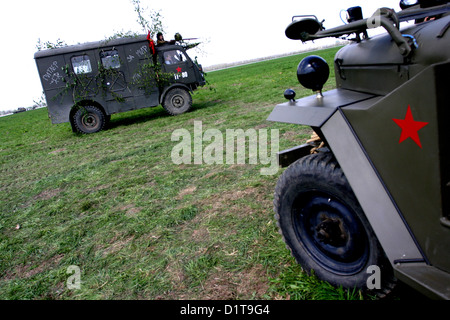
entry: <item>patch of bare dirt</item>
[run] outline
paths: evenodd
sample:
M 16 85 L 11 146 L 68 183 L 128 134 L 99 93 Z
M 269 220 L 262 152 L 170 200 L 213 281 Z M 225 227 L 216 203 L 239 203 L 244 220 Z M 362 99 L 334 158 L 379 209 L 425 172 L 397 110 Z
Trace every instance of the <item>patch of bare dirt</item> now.
M 181 190 L 177 196 L 176 197 L 177 200 L 181 200 L 184 196 L 192 194 L 197 190 L 197 187 L 195 186 L 190 186 L 185 189 Z
M 120 239 L 120 241 L 116 235 L 114 238 L 109 241 L 110 245 L 103 251 L 103 255 L 106 256 L 106 255 L 115 253 L 121 250 L 122 249 L 131 242 L 134 238 L 134 236 L 130 236 L 124 239 Z
M 166 268 L 167 273 L 170 277 L 173 289 L 165 295 L 160 295 L 154 298 L 157 300 L 189 299 L 202 300 L 232 300 L 263 299 L 269 288 L 269 283 L 267 275 L 262 265 L 255 265 L 249 269 L 233 272 L 223 272 L 221 268 L 216 268 L 216 272 L 212 273 L 201 286 L 202 290 L 191 292 L 187 289 L 185 282 L 185 277 L 182 268 L 179 264 L 174 262 L 168 265 Z
M 143 209 L 134 206 L 134 204 L 126 204 L 128 205 L 123 205 L 116 208 L 116 209 L 120 211 L 124 211 L 126 216 L 130 218 L 134 217 Z
M 250 207 L 245 204 L 245 201 L 240 201 L 239 205 L 235 204 L 239 200 L 243 200 L 248 199 L 248 202 L 255 202 L 259 203 L 266 202 L 269 207 L 271 206 L 270 201 L 265 199 L 265 190 L 261 188 L 250 187 L 250 188 L 243 190 L 233 190 L 222 193 L 217 195 L 218 196 L 208 198 L 203 200 L 201 204 L 205 206 L 211 206 L 210 211 L 217 211 L 224 208 L 228 208 L 228 210 L 232 210 L 235 205 L 236 207 L 234 211 L 241 215 L 251 214 L 252 210 Z
M 233 273 L 231 272 L 222 272 L 219 270 L 208 278 L 203 285 L 203 294 L 198 298 L 202 300 L 214 300 L 249 299 L 263 299 L 263 298 L 269 287 L 266 273 L 262 265 L 256 265 L 249 269 Z
M 61 193 L 62 191 L 62 189 L 58 188 L 56 189 L 44 190 L 44 191 L 34 197 L 34 200 L 49 200 L 55 197 Z
M 9 280 L 17 278 L 29 278 L 35 275 L 43 272 L 51 268 L 56 268 L 61 260 L 64 256 L 63 254 L 59 254 L 43 262 L 38 266 L 34 268 L 32 267 L 36 264 L 31 265 L 31 264 L 17 266 L 12 274 L 11 272 L 5 274 L 5 280 Z
M 66 148 L 62 148 L 54 150 L 50 152 L 48 153 L 50 154 L 56 154 L 66 151 Z
M 208 229 L 204 228 L 200 228 L 195 230 L 194 230 L 192 234 L 192 240 L 195 242 L 203 242 L 207 240 L 209 238 L 210 234 Z

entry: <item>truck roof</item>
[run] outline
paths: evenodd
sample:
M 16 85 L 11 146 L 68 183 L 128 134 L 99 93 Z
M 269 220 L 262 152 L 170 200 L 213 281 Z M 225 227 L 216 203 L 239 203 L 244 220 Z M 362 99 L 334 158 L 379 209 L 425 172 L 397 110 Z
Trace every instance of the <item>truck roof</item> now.
M 138 35 L 133 37 L 127 37 L 109 40 L 104 40 L 84 43 L 82 44 L 72 45 L 54 49 L 50 49 L 39 51 L 34 54 L 34 59 L 70 53 L 89 50 L 92 49 L 98 49 L 104 47 L 108 47 L 137 42 L 147 41 L 147 35 Z

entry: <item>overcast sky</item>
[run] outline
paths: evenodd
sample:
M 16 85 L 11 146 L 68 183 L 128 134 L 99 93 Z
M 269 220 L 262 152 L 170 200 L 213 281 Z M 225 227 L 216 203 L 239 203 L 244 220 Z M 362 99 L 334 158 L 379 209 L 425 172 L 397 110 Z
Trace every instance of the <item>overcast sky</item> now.
M 166 33 L 166 40 L 171 39 L 177 31 L 185 38 L 198 37 L 204 42 L 200 51 L 190 51 L 189 55 L 198 56 L 198 61 L 205 66 L 245 60 L 301 50 L 308 46 L 300 42 L 287 39 L 284 34 L 285 28 L 291 21 L 293 15 L 314 14 L 321 20 L 325 18 L 324 27 L 331 28 L 342 24 L 339 15 L 341 10 L 358 5 L 362 7 L 364 17 L 371 16 L 378 7 L 387 7 L 399 10 L 399 0 L 356 1 L 352 0 L 337 1 L 327 0 L 304 1 L 298 0 L 257 1 L 230 0 L 224 1 L 198 0 L 175 0 L 167 1 L 141 0 L 141 6 L 154 10 L 161 10 Z M 120 30 L 141 32 L 133 5 L 130 0 L 78 0 L 74 1 L 62 0 L 5 0 L 0 2 L 0 29 L 2 33 L 0 56 L 1 69 L 0 86 L 1 93 L 0 110 L 14 109 L 32 106 L 34 101 L 41 97 L 42 89 L 35 62 L 33 58 L 38 40 L 55 42 L 59 39 L 71 44 L 102 40 Z M 319 40 L 315 43 L 320 45 L 323 40 Z

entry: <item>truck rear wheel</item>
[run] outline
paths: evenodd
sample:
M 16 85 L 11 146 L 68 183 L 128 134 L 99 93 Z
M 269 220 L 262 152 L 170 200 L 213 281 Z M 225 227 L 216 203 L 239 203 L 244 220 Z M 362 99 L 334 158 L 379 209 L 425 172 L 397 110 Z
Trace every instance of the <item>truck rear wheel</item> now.
M 167 92 L 164 98 L 163 105 L 164 109 L 171 115 L 177 115 L 182 114 L 190 110 L 192 106 L 192 98 L 190 94 L 186 89 L 180 88 L 174 88 Z
M 279 230 L 292 254 L 305 271 L 310 273 L 312 269 L 319 278 L 337 286 L 348 288 L 368 289 L 367 282 L 368 278 L 372 273 L 367 269 L 371 266 L 377 266 L 381 269 L 380 281 L 381 287 L 379 292 L 387 293 L 393 286 L 392 270 L 378 241 L 338 163 L 330 153 L 318 153 L 303 158 L 292 164 L 282 175 L 278 181 L 275 191 L 274 206 L 275 216 Z
M 77 131 L 87 134 L 94 133 L 101 131 L 104 127 L 107 121 L 107 118 L 103 112 L 97 107 L 92 105 L 89 105 L 78 108 L 73 117 L 73 122 Z

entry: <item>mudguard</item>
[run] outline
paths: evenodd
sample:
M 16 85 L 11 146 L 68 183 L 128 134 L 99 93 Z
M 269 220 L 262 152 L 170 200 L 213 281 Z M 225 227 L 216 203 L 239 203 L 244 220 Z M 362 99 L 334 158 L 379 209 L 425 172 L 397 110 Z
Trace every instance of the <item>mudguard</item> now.
M 335 89 L 323 93 L 323 98 L 318 98 L 315 96 L 309 96 L 298 100 L 294 100 L 281 104 L 277 105 L 269 116 L 267 120 L 271 121 L 305 125 L 313 127 L 321 127 L 333 114 L 338 108 L 342 107 L 362 101 L 373 98 L 375 95 L 343 89 Z
M 269 121 L 306 125 L 315 128 L 319 128 L 340 108 L 376 97 L 372 94 L 368 94 L 344 89 L 335 89 L 323 93 L 323 97 L 319 98 L 315 96 L 310 96 L 277 105 L 267 119 Z M 313 146 L 309 144 L 306 144 L 286 150 L 280 151 L 277 155 L 278 165 L 281 167 L 286 167 L 300 158 L 309 154 Z
M 189 92 L 192 92 L 191 87 L 190 89 L 187 85 L 180 83 L 175 83 L 169 86 L 164 88 L 159 100 L 159 101 L 161 105 L 164 101 L 166 94 L 171 90 L 175 88 L 180 88 L 184 89 Z

